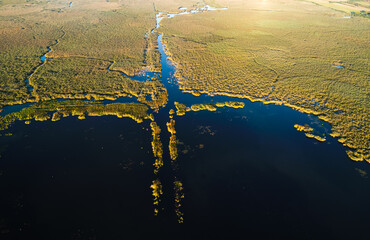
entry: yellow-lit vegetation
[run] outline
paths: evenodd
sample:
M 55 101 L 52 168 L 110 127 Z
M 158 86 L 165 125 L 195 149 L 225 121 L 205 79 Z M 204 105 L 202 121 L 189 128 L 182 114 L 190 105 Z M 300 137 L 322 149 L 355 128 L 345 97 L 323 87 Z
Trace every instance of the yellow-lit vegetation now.
M 18 120 L 23 121 L 35 120 L 38 121 L 45 121 L 51 118 L 53 122 L 61 119 L 61 117 L 76 116 L 80 119 L 84 119 L 87 116 L 99 116 L 112 115 L 120 118 L 124 117 L 128 117 L 140 123 L 145 119 L 149 119 L 150 117 L 147 112 L 149 108 L 143 104 L 135 103 L 114 103 L 105 105 L 94 102 L 81 101 L 77 100 L 70 100 L 68 101 L 50 101 L 37 103 L 18 112 L 11 113 L 5 116 L 0 118 L 0 130 L 6 129 L 14 122 Z
M 155 167 L 154 172 L 156 175 L 159 171 L 159 170 L 163 165 L 163 147 L 162 143 L 160 139 L 160 134 L 161 130 L 159 126 L 155 123 L 157 122 L 151 122 L 150 127 L 151 125 L 152 134 L 153 138 L 151 144 L 152 144 L 152 148 L 155 159 L 154 167 Z
M 305 135 L 307 138 L 317 139 L 315 140 L 322 142 L 326 141 L 326 138 L 318 136 L 308 132 L 306 132 Z
M 240 108 L 244 108 L 245 104 L 242 102 L 238 102 L 228 101 L 230 102 L 225 102 L 225 106 L 227 107 L 236 108 L 234 109 Z M 216 104 L 217 106 L 217 103 Z
M 146 52 L 146 64 L 151 72 L 161 72 L 162 68 L 160 62 L 161 55 L 158 49 L 158 43 L 157 39 L 159 34 L 155 32 L 153 33 L 149 33 L 147 38 L 148 40 L 148 46 Z
M 355 151 L 347 150 L 346 152 L 350 159 L 354 161 L 359 161 L 368 160 L 369 156 L 370 155 L 365 155 L 368 154 L 364 151 L 360 151 L 362 150 Z
M 198 97 L 202 94 L 199 92 L 192 92 L 192 95 Z
M 181 104 L 177 102 L 174 103 L 177 110 L 177 112 L 176 112 L 178 116 L 182 116 L 185 115 L 186 112 L 191 111 L 199 111 L 203 110 L 212 111 L 216 111 L 219 106 L 219 108 L 224 107 L 238 108 L 242 108 L 246 105 L 242 102 L 234 102 L 230 101 L 228 102 L 217 102 L 216 104 L 212 103 L 202 104 L 194 104 L 190 106 L 192 107 L 188 107 L 184 104 Z
M 295 124 L 294 126 L 297 130 L 298 131 L 308 132 L 308 133 L 313 131 L 313 128 L 312 128 L 308 125 L 307 124 L 303 126 L 298 124 Z
M 369 1 L 363 0 L 347 0 L 349 1 L 343 0 L 336 1 L 324 0 L 305 0 L 322 6 L 327 7 L 340 12 L 349 13 L 353 16 L 357 16 L 370 18 L 370 5 Z
M 157 109 L 166 105 L 168 101 L 168 95 L 167 90 L 162 83 L 157 78 L 153 78 L 149 81 L 144 82 L 142 87 L 135 97 L 136 96 L 138 97 L 138 101 L 144 103 L 153 109 Z M 147 100 L 147 96 L 151 96 L 151 100 Z
M 317 136 L 317 135 L 313 137 L 318 141 L 322 142 L 326 141 L 326 138 L 325 137 Z
M 169 153 L 170 151 L 171 164 L 175 172 L 177 171 L 178 167 L 177 163 L 178 153 L 177 145 L 178 141 L 176 137 L 175 123 L 174 119 L 170 118 L 170 122 L 166 122 L 168 132 L 171 134 L 169 144 Z M 181 210 L 181 206 L 182 206 L 181 202 L 184 197 L 183 189 L 183 185 L 181 181 L 178 180 L 176 176 L 175 175 L 174 188 L 175 195 L 174 198 L 175 212 L 179 223 L 183 223 L 184 219 L 183 217 L 183 213 Z
M 64 14 L 53 19 L 58 26 L 62 26 L 66 34 L 57 46 L 52 48 L 52 50 L 47 56 L 51 58 L 70 57 L 83 57 L 108 60 L 113 62 L 110 70 L 118 70 L 132 76 L 144 66 L 144 58 L 147 45 L 147 41 L 144 36 L 152 29 L 155 23 L 155 15 L 152 3 L 144 0 L 132 1 L 124 0 L 117 2 L 111 2 L 104 0 L 78 0 L 73 2 L 73 7 L 64 10 Z
M 169 133 L 171 133 L 169 144 L 169 148 L 171 160 L 174 161 L 176 160 L 178 156 L 177 143 L 176 133 L 175 126 L 175 120 L 171 119 L 170 118 L 170 122 L 167 122 L 167 128 Z
M 206 110 L 211 111 L 216 111 L 217 109 L 216 105 L 211 103 L 207 104 L 195 104 L 190 107 L 191 110 L 194 111 Z
M 163 12 L 176 13 L 183 10 L 179 9 L 179 8 L 184 7 L 188 10 L 194 9 L 200 4 L 198 3 L 202 1 L 196 0 L 170 0 L 172 1 L 164 0 L 153 0 L 154 3 L 157 11 L 159 12 Z
M 327 138 L 316 135 L 312 134 L 312 133 L 314 129 L 312 128 L 308 125 L 307 124 L 303 126 L 298 124 L 295 124 L 294 127 L 298 130 L 296 131 L 300 131 L 304 132 L 306 137 L 308 138 L 312 138 L 318 140 L 316 141 L 323 142 L 327 140 L 325 139 Z
M 90 99 L 101 100 L 106 99 L 113 100 L 119 97 L 130 95 L 137 97 L 140 102 L 144 103 L 153 108 L 157 108 L 166 104 L 168 98 L 167 91 L 159 80 L 154 78 L 145 82 L 134 81 L 122 76 L 119 72 L 113 71 L 106 71 L 111 63 L 106 61 L 93 59 L 81 58 L 58 58 L 56 59 L 50 59 L 40 68 L 29 77 L 29 82 L 34 88 L 31 95 L 38 101 L 42 101 L 59 98 L 78 99 Z M 151 96 L 151 100 L 147 100 L 147 96 Z
M 52 1 L 40 0 L 17 0 L 13 1 L 3 0 L 0 4 L 0 109 L 4 106 L 56 98 L 83 98 L 112 99 L 133 92 L 140 93 L 142 84 L 136 83 L 131 83 L 117 72 L 113 73 L 113 70 L 124 72 L 128 75 L 133 75 L 148 65 L 150 70 L 160 71 L 160 54 L 155 45 L 157 34 L 152 33 L 145 37 L 155 25 L 155 14 L 152 2 L 141 0 L 135 1 L 123 0 L 117 1 L 95 0 L 75 0 L 70 7 L 68 1 L 56 0 Z M 25 81 L 30 77 L 30 85 L 35 88 L 30 97 Z M 48 59 L 44 62 L 39 58 L 45 54 Z
M 4 1 L 0 3 L 0 109 L 4 106 L 24 103 L 28 101 L 29 96 L 25 81 L 30 73 L 42 63 L 40 57 L 47 52 L 46 46 L 51 45 L 55 39 L 61 35 L 60 28 L 54 28 L 44 23 L 43 19 L 35 19 L 36 15 L 31 11 L 41 11 L 44 5 L 40 5 L 27 7 L 13 7 L 8 4 L 14 1 Z M 25 1 L 15 1 L 14 4 L 19 3 L 25 3 Z
M 163 194 L 162 185 L 159 179 L 157 179 L 152 181 L 152 185 L 150 187 L 152 190 L 153 199 L 154 211 L 154 215 L 157 215 L 159 213 L 158 206 L 161 200 L 161 195 Z
M 182 202 L 181 204 L 183 197 L 184 199 L 183 186 L 183 185 L 181 181 L 177 180 L 175 181 L 174 182 L 175 200 L 175 211 L 177 218 L 177 219 L 179 223 L 183 223 L 184 221 L 183 213 L 181 210 Z
M 214 95 L 222 95 L 234 97 L 247 98 L 253 101 L 261 101 L 267 104 L 282 104 L 305 113 L 318 115 L 320 119 L 329 122 L 332 126 L 332 134 L 340 139 L 344 139 L 343 143 L 363 159 L 370 162 L 370 103 L 369 98 L 370 80 L 370 67 L 368 59 L 370 54 L 368 31 L 370 27 L 369 19 L 360 17 L 345 18 L 343 13 L 310 2 L 289 0 L 265 1 L 248 0 L 238 1 L 215 0 L 216 5 L 228 6 L 228 11 L 214 11 L 197 14 L 177 16 L 162 22 L 159 31 L 164 33 L 163 41 L 178 70 L 176 75 L 179 79 L 180 87 L 183 91 Z M 332 62 L 340 62 L 343 69 L 332 66 Z M 186 112 L 182 107 L 178 113 L 182 114 Z
M 185 104 L 181 104 L 177 102 L 174 102 L 176 109 L 177 110 L 176 113 L 178 116 L 182 116 L 185 115 L 186 111 L 188 111 L 188 110 Z

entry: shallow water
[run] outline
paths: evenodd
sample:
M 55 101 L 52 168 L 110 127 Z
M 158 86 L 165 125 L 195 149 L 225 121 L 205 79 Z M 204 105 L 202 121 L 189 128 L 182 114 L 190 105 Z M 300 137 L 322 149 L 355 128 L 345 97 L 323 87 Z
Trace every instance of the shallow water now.
M 42 60 L 40 61 L 45 62 L 47 59 L 46 54 L 45 54 L 39 58 Z M 52 49 L 48 47 L 47 49 L 49 53 L 51 50 Z
M 344 69 L 345 67 L 341 65 L 338 65 L 332 64 L 332 66 L 340 69 Z
M 165 239 L 232 239 L 259 238 L 280 239 L 284 238 L 303 239 L 366 239 L 369 221 L 370 182 L 367 174 L 370 170 L 369 164 L 352 162 L 346 155 L 344 147 L 329 135 L 331 126 L 312 115 L 304 114 L 284 106 L 268 105 L 243 99 L 202 95 L 198 97 L 180 92 L 175 76 L 175 68 L 168 59 L 159 34 L 158 38 L 162 67 L 161 76 L 148 72 L 132 79 L 143 81 L 155 75 L 161 79 L 169 94 L 169 103 L 153 116 L 162 130 L 161 137 L 164 148 L 164 165 L 157 176 L 153 172 L 153 158 L 149 120 L 139 124 L 130 119 L 111 117 L 89 117 L 82 121 L 74 117 L 64 118 L 57 122 L 32 122 L 30 126 L 18 121 L 11 128 L 12 136 L 0 136 L 0 189 L 2 189 L 0 227 L 3 239 L 140 239 L 144 238 Z M 189 105 L 203 103 L 233 101 L 244 101 L 244 109 L 220 108 L 214 112 L 205 111 L 187 112 L 185 116 L 174 116 L 179 155 L 175 164 L 169 157 L 168 144 L 170 135 L 166 129 L 170 109 L 174 109 L 174 101 Z M 174 183 L 175 179 L 182 182 L 184 197 L 180 210 L 184 215 L 184 224 L 177 224 Z M 327 141 L 322 143 L 306 138 L 303 133 L 295 130 L 294 124 L 309 124 L 319 135 L 326 134 Z M 163 187 L 158 216 L 153 215 L 153 199 L 150 187 L 154 179 L 160 179 Z M 131 98 L 119 98 L 115 102 L 133 102 Z M 19 111 L 15 105 L 3 111 Z

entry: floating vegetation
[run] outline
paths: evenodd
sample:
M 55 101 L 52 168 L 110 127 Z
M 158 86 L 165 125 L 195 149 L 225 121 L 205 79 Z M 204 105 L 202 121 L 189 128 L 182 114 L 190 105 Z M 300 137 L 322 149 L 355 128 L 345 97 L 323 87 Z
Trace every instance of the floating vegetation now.
M 298 124 L 295 124 L 294 127 L 298 130 L 296 131 L 300 131 L 304 132 L 306 137 L 309 138 L 315 139 L 320 142 L 323 142 L 327 140 L 325 139 L 327 138 L 323 137 L 316 135 L 312 134 L 312 133 L 314 129 L 312 128 L 308 125 L 307 124 L 303 126 Z
M 175 200 L 175 211 L 177 218 L 177 219 L 179 223 L 183 223 L 184 221 L 184 215 L 182 211 L 181 212 L 182 200 L 184 198 L 183 187 L 183 185 L 181 181 L 176 180 L 177 181 L 174 181 Z
M 160 139 L 160 135 L 161 131 L 160 127 L 155 123 L 157 122 L 151 122 L 150 127 L 151 125 L 153 139 L 152 140 L 152 148 L 155 159 L 155 163 L 153 164 L 155 168 L 154 171 L 155 174 L 158 174 L 159 170 L 163 165 L 163 147 L 162 143 Z
M 52 121 L 59 121 L 61 119 L 62 115 L 60 112 L 55 112 L 52 116 Z
M 190 108 L 185 105 L 186 104 L 181 104 L 177 102 L 174 103 L 177 110 L 177 112 L 176 112 L 178 116 L 183 116 L 188 111 L 199 111 L 204 110 L 211 111 L 215 111 L 218 109 L 216 108 L 225 107 L 238 108 L 242 108 L 246 105 L 242 102 L 236 102 L 231 101 L 227 102 L 219 103 L 213 104 L 215 103 L 199 104 L 192 104 Z
M 187 110 L 187 108 L 185 104 L 181 104 L 177 102 L 174 102 L 176 109 L 177 110 L 176 113 L 178 116 L 182 116 L 185 115 L 185 114 Z
M 244 102 L 240 102 L 230 101 L 229 102 L 219 103 L 220 102 L 216 103 L 217 108 L 218 107 L 224 107 L 227 106 L 225 107 L 237 108 L 235 109 L 240 108 L 244 108 L 245 105 Z
M 177 146 L 177 142 L 175 126 L 175 120 L 171 119 L 170 118 L 170 122 L 167 122 L 167 128 L 169 133 L 171 133 L 169 144 L 169 148 L 171 160 L 174 161 L 177 159 L 178 155 Z
M 77 100 L 61 101 L 54 101 L 42 102 L 34 104 L 33 105 L 18 112 L 11 113 L 5 116 L 0 118 L 0 130 L 6 129 L 14 122 L 18 120 L 23 121 L 35 120 L 38 121 L 45 121 L 51 118 L 53 122 L 60 120 L 62 116 L 66 117 L 71 115 L 79 117 L 79 119 L 83 119 L 87 116 L 98 116 L 113 115 L 120 118 L 125 117 L 129 117 L 139 123 L 143 122 L 144 119 L 149 119 L 150 117 L 147 112 L 149 108 L 143 104 L 133 103 L 114 103 L 105 105 L 95 102 L 81 101 Z
M 175 126 L 175 121 L 171 117 L 170 122 L 167 122 L 167 128 L 169 133 L 171 134 L 169 144 L 169 149 L 172 167 L 175 173 L 177 172 L 178 166 L 177 162 L 178 154 L 176 133 Z M 175 212 L 179 223 L 183 223 L 184 219 L 183 217 L 183 213 L 181 209 L 182 204 L 181 203 L 184 196 L 183 190 L 183 186 L 182 182 L 177 179 L 177 178 L 175 174 L 174 188 L 175 196 L 174 198 Z
M 199 92 L 192 92 L 192 95 L 198 97 L 202 94 Z
M 154 209 L 154 214 L 155 216 L 158 215 L 159 211 L 158 206 L 161 200 L 161 197 L 163 193 L 162 186 L 162 185 L 159 179 L 157 179 L 152 181 L 152 185 L 150 187 L 152 190 L 153 201 Z
M 294 126 L 297 130 L 297 131 L 312 132 L 313 130 L 313 128 L 312 128 L 308 125 L 307 124 L 303 126 L 298 124 L 295 124 Z
M 216 105 L 211 103 L 207 104 L 195 104 L 190 107 L 191 110 L 194 111 L 208 110 L 209 111 L 216 111 L 217 109 Z
M 308 133 L 306 131 L 305 136 L 308 138 L 316 139 L 318 141 L 322 142 L 326 141 L 326 138 L 321 137 L 310 133 Z
M 369 155 L 368 151 L 360 150 L 355 151 L 351 150 L 347 150 L 346 152 L 349 158 L 354 161 L 362 161 L 367 160 L 369 163 L 368 159 L 370 158 L 370 153 Z
M 321 137 L 316 135 L 313 137 L 318 141 L 322 142 L 326 141 L 326 138 L 325 137 Z

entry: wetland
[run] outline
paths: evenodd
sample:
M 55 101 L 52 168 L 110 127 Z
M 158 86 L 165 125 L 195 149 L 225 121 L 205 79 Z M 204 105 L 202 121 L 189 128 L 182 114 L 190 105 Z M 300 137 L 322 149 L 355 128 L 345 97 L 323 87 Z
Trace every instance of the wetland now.
M 136 1 L 26 1 L 19 0 L 13 5 L 0 0 L 1 43 L 0 142 L 0 187 L 1 191 L 0 239 L 9 239 L 200 239 L 243 238 L 246 234 L 252 238 L 275 239 L 367 239 L 367 228 L 370 223 L 370 209 L 366 203 L 370 200 L 369 160 L 369 50 L 364 48 L 370 44 L 363 31 L 369 24 L 367 17 L 355 16 L 334 31 L 342 13 L 311 2 L 287 0 L 274 2 L 264 1 L 208 1 L 174 0 Z M 340 50 L 344 45 L 340 40 L 332 47 L 327 31 L 357 43 Z M 280 12 L 287 18 L 294 18 L 305 27 L 300 31 L 285 21 Z M 328 45 L 315 47 L 304 40 L 309 36 Z M 310 14 L 320 17 L 321 21 L 307 22 Z M 11 40 L 17 36 L 24 36 L 26 44 Z M 321 30 L 312 34 L 313 24 L 323 25 Z M 234 18 L 242 17 L 246 25 L 237 24 Z M 325 48 L 326 56 L 322 56 L 321 48 Z

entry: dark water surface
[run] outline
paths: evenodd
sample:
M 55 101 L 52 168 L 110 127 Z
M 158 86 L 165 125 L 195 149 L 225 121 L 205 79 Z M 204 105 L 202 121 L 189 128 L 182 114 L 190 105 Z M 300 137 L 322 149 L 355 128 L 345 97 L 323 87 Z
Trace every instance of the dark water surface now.
M 195 97 L 180 91 L 173 76 L 175 70 L 164 53 L 160 34 L 159 39 L 163 70 L 160 77 L 169 92 L 169 104 L 154 116 L 162 130 L 161 137 L 164 148 L 164 165 L 157 176 L 153 172 L 154 159 L 151 147 L 152 137 L 148 120 L 140 125 L 130 119 L 111 117 L 89 117 L 85 120 L 79 120 L 75 117 L 63 118 L 57 122 L 32 122 L 30 126 L 18 121 L 9 129 L 14 135 L 0 137 L 0 239 L 216 239 L 369 239 L 370 213 L 370 181 L 366 173 L 370 172 L 369 164 L 353 162 L 347 157 L 343 146 L 329 136 L 330 125 L 311 115 L 304 114 L 283 106 L 265 105 L 244 100 L 218 96 L 214 97 L 206 96 Z M 168 150 L 169 136 L 165 125 L 169 120 L 169 110 L 174 108 L 174 101 L 188 104 L 233 101 L 244 101 L 246 106 L 242 109 L 220 108 L 215 112 L 187 112 L 185 116 L 175 116 L 179 156 L 176 164 L 171 163 Z M 184 224 L 178 224 L 175 212 L 175 193 L 173 183 L 175 179 L 183 183 L 185 197 L 181 202 L 180 210 L 184 215 Z M 318 133 L 326 135 L 327 141 L 322 143 L 306 138 L 303 133 L 295 130 L 294 124 L 310 124 Z M 163 189 L 158 216 L 154 216 L 151 183 L 158 178 L 162 183 Z M 10 110 L 17 111 L 20 107 L 13 106 Z M 118 102 L 127 102 L 121 98 Z

